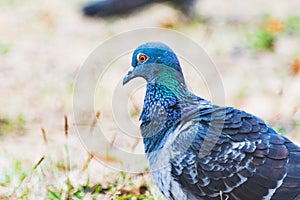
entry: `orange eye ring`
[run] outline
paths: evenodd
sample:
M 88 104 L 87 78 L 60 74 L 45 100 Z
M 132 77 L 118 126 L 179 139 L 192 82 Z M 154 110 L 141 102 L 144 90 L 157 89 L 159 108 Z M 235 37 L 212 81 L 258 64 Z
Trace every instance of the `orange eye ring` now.
M 138 57 L 139 62 L 143 63 L 149 58 L 144 54 L 140 54 Z

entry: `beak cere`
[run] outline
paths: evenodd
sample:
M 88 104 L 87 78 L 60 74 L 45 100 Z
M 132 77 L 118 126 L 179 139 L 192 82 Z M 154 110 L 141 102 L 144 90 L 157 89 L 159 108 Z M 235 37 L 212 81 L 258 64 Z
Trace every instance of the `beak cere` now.
M 123 85 L 124 85 L 130 81 L 131 79 L 135 78 L 134 72 L 133 74 L 134 69 L 132 66 L 128 72 L 128 73 L 123 79 Z

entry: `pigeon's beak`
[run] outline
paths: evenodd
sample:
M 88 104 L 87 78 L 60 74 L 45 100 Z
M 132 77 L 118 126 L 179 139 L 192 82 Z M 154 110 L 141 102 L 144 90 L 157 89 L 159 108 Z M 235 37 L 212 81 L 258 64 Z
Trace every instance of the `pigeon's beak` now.
M 136 74 L 134 72 L 135 68 L 132 68 L 132 69 L 128 71 L 128 73 L 123 79 L 123 85 L 124 85 L 130 81 L 132 79 L 136 77 Z

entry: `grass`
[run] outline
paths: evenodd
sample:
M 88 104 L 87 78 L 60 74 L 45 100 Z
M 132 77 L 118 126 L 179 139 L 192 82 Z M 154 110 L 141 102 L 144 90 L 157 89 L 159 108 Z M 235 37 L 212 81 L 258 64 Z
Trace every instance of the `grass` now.
M 69 132 L 68 117 L 65 116 L 64 132 L 65 142 L 59 151 L 64 155 L 62 159 L 57 159 L 50 151 L 46 151 L 44 155 L 31 167 L 25 167 L 22 160 L 17 160 L 11 159 L 12 164 L 9 164 L 10 167 L 0 177 L 0 187 L 4 188 L 0 194 L 0 199 L 49 199 L 53 200 L 70 199 L 76 199 L 80 200 L 87 199 L 101 199 L 128 200 L 132 199 L 141 200 L 154 200 L 150 187 L 146 184 L 144 176 L 148 174 L 138 174 L 136 175 L 123 172 L 112 172 L 104 176 L 110 177 L 101 182 L 92 183 L 89 168 L 90 163 L 94 160 L 93 155 L 87 153 L 87 157 L 86 162 L 77 164 L 73 162 L 75 156 L 69 144 Z M 41 131 L 43 142 L 46 149 L 49 149 L 50 141 L 49 141 L 47 132 L 43 127 Z
M 275 36 L 270 33 L 267 31 L 263 29 L 256 29 L 258 30 L 254 30 L 249 36 L 249 42 L 251 47 L 256 51 L 269 51 L 273 49 L 275 40 Z
M 23 166 L 24 161 L 18 160 L 12 160 L 14 163 L 10 169 L 1 177 L 0 186 L 8 189 L 6 194 L 0 193 L 0 199 L 39 199 L 60 200 L 64 199 L 68 200 L 101 199 L 124 200 L 147 200 L 164 199 L 160 196 L 155 198 L 150 189 L 152 186 L 147 184 L 144 176 L 149 175 L 148 173 L 144 174 L 143 173 L 134 175 L 123 172 L 114 172 L 105 175 L 109 180 L 103 182 L 91 183 L 90 175 L 88 171 L 89 166 L 92 161 L 94 156 L 89 153 L 86 162 L 77 165 L 72 162 L 72 155 L 69 143 L 68 117 L 64 115 L 64 130 L 65 144 L 60 148 L 64 154 L 63 160 L 56 160 L 51 154 L 46 152 L 30 169 Z M 51 144 L 48 139 L 46 130 L 42 127 L 41 132 L 44 144 L 46 147 Z M 224 195 L 220 191 L 220 199 L 228 200 L 228 196 Z
M 283 20 L 275 18 L 273 18 L 269 15 L 266 15 L 261 23 L 249 29 L 248 38 L 248 43 L 250 47 L 251 48 L 255 51 L 257 52 L 266 51 L 272 51 L 274 47 L 274 45 L 278 39 L 278 37 L 284 36 L 285 35 L 294 36 L 298 36 L 300 33 L 300 17 L 298 16 L 289 16 L 285 19 Z
M 1 118 L 0 116 L 0 136 L 5 134 L 10 133 L 16 132 L 19 133 L 23 133 L 25 128 L 26 122 L 26 121 L 22 114 L 19 114 L 16 118 L 12 119 L 12 118 L 3 117 Z
M 300 33 L 300 16 L 291 16 L 287 18 L 286 23 L 286 31 L 288 34 L 299 35 Z
M 8 54 L 11 49 L 11 45 L 7 43 L 1 42 L 0 40 L 0 55 L 3 55 Z

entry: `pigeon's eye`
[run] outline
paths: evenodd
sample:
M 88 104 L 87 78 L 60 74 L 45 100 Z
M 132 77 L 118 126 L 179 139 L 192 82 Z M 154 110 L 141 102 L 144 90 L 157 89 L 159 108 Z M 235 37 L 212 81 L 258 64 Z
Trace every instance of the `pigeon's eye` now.
M 138 57 L 139 62 L 143 63 L 149 58 L 144 54 L 139 54 Z

